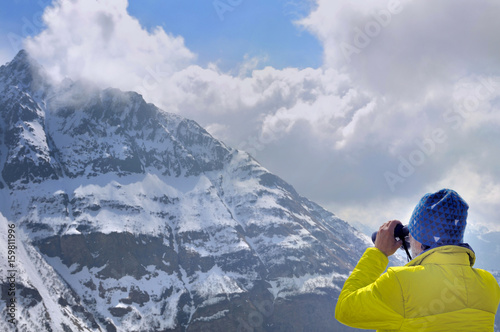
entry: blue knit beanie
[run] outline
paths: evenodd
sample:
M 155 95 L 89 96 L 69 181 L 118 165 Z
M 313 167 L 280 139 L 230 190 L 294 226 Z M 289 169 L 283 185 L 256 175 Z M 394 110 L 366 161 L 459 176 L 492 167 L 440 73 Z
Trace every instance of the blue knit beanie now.
M 435 193 L 426 194 L 420 201 L 415 208 L 410 219 L 408 228 L 411 235 L 419 242 L 432 248 L 442 245 L 454 245 L 462 243 L 466 225 L 468 205 L 455 191 L 448 189 L 443 189 Z

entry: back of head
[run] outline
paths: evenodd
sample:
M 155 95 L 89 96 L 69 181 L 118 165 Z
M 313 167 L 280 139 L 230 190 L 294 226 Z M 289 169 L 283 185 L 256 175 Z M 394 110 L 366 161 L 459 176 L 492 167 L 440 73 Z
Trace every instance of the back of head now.
M 468 207 L 468 204 L 455 191 L 448 189 L 443 189 L 435 193 L 431 193 L 424 195 L 415 208 L 410 219 L 409 226 L 410 234 L 418 241 L 423 244 L 432 248 L 443 245 L 454 245 L 462 243 L 465 231 Z

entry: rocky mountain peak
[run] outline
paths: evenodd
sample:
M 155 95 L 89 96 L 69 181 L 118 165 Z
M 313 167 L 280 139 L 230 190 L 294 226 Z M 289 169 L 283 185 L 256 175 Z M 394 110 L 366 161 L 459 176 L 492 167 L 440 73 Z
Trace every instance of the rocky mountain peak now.
M 22 73 L 30 69 L 33 64 L 37 65 L 37 63 L 29 54 L 26 50 L 22 49 L 17 54 L 11 61 L 6 64 L 1 66 L 6 68 L 13 73 L 22 76 Z
M 92 84 L 67 80 L 57 85 L 52 84 L 43 70 L 25 51 L 21 51 L 14 60 L 1 68 L 0 82 L 4 87 L 4 97 L 0 99 L 0 106 L 4 107 L 0 119 L 7 153 L 2 172 L 3 182 L 11 188 L 23 188 L 30 182 L 40 183 L 48 179 L 71 178 L 85 175 L 89 177 L 112 172 L 123 175 L 134 173 L 144 174 L 149 167 L 164 174 L 185 175 L 197 174 L 222 167 L 223 161 L 231 152 L 223 143 L 216 140 L 194 122 L 163 111 L 151 104 L 147 104 L 140 95 L 134 92 L 123 92 L 112 88 L 101 90 Z
M 0 67 L 0 81 L 5 83 L 4 88 L 11 86 L 12 87 L 21 87 L 25 90 L 27 89 L 34 93 L 43 88 L 46 87 L 49 80 L 48 76 L 43 67 L 24 50 L 20 50 L 12 61 Z

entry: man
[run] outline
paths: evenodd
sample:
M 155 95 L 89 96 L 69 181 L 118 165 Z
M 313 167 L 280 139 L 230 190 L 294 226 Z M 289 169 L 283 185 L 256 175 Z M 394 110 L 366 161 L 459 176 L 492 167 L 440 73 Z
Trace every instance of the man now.
M 467 203 L 453 190 L 444 189 L 435 193 L 425 195 L 417 205 L 411 217 L 409 224 L 411 250 L 414 258 L 403 267 L 390 268 L 384 273 L 388 263 L 388 257 L 394 254 L 403 242 L 394 239 L 394 230 L 399 221 L 395 220 L 390 221 L 381 226 L 375 241 L 375 248 L 368 248 L 345 283 L 338 300 L 335 313 L 337 320 L 346 325 L 366 329 L 377 329 L 381 331 L 465 331 L 470 332 L 493 331 L 495 315 L 500 299 L 500 288 L 494 277 L 487 271 L 473 268 L 475 254 L 469 246 L 463 243 L 468 207 Z

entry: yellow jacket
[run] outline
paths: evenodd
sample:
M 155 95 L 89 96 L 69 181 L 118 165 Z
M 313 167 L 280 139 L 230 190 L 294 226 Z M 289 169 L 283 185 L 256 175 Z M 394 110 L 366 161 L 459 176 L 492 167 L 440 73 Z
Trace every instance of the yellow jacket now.
M 376 248 L 368 248 L 345 283 L 339 297 L 335 312 L 336 319 L 345 325 L 365 329 L 377 329 L 381 331 L 465 331 L 470 332 L 493 331 L 495 315 L 500 301 L 500 288 L 497 281 L 488 271 L 472 268 L 475 258 L 474 251 L 463 247 L 450 245 L 435 248 L 422 253 L 403 267 L 391 267 L 382 275 L 388 264 L 387 256 Z

